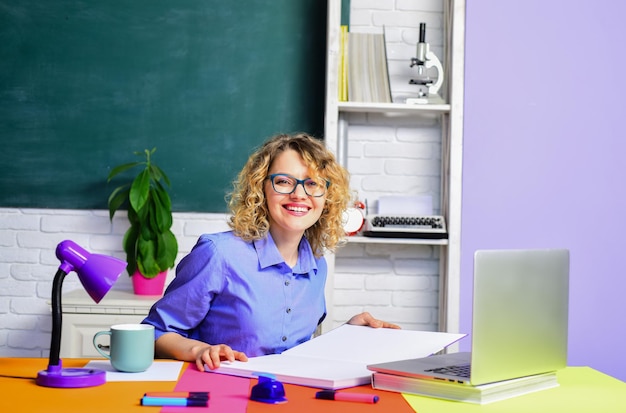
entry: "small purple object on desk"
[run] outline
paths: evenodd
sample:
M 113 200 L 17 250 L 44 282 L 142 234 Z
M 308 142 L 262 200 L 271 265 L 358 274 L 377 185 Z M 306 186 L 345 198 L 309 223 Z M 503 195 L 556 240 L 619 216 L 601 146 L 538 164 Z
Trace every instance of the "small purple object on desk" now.
M 378 395 L 357 393 L 339 392 L 332 390 L 323 390 L 317 392 L 315 398 L 318 399 L 330 400 L 347 401 L 369 403 L 377 403 L 379 399 Z
M 259 375 L 258 384 L 254 385 L 251 390 L 250 399 L 256 401 L 272 404 L 284 403 L 287 402 L 285 395 L 284 385 L 279 381 L 268 375 Z
M 193 398 L 210 399 L 210 392 L 206 391 L 194 391 L 190 392 L 184 391 L 172 391 L 168 392 L 148 392 L 144 394 L 144 397 L 156 397 L 179 398 Z

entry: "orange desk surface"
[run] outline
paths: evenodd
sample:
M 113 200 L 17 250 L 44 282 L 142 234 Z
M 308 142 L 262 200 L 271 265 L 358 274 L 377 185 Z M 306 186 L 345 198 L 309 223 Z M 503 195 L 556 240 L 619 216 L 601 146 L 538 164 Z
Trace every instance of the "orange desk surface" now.
M 56 412 L 69 413 L 74 412 L 105 413 L 130 412 L 157 413 L 162 408 L 140 406 L 139 400 L 146 391 L 172 391 L 177 382 L 108 382 L 101 386 L 71 389 L 59 388 L 47 388 L 36 385 L 35 380 L 38 371 L 47 369 L 48 359 L 38 358 L 0 358 L 0 375 L 26 377 L 22 378 L 0 377 L 0 412 Z M 313 398 L 316 389 L 291 385 L 284 385 L 289 402 L 281 405 L 271 405 L 255 402 L 248 403 L 247 412 L 251 413 L 308 412 L 340 413 L 377 411 L 381 412 L 408 413 L 414 411 L 399 393 L 374 390 L 368 385 L 345 390 L 367 393 L 375 393 L 381 396 L 381 402 L 372 404 L 317 400 Z M 63 359 L 63 367 L 83 367 L 89 359 Z M 250 386 L 256 384 L 256 380 L 250 380 Z M 192 413 L 194 408 L 184 408 Z

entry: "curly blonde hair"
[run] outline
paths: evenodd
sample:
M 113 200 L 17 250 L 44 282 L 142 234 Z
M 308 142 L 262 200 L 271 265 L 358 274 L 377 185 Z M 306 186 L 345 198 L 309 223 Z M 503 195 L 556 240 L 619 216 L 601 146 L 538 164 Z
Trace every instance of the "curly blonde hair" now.
M 266 236 L 270 228 L 269 216 L 264 189 L 264 182 L 274 159 L 285 150 L 292 149 L 299 153 L 313 176 L 318 176 L 329 181 L 324 208 L 319 220 L 304 232 L 317 258 L 326 250 L 333 251 L 344 242 L 345 236 L 342 220 L 342 215 L 351 200 L 351 192 L 349 186 L 349 173 L 336 160 L 334 156 L 321 141 L 305 133 L 299 133 L 294 135 L 280 134 L 272 137 L 253 153 L 233 183 L 233 191 L 226 197 L 231 214 L 229 225 L 236 235 L 247 241 L 257 240 Z

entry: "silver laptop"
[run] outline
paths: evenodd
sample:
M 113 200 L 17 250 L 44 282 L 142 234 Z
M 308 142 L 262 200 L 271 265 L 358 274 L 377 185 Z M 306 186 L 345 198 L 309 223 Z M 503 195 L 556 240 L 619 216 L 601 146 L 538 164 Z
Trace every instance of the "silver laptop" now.
M 478 250 L 474 256 L 473 323 L 472 330 L 472 351 L 431 356 L 422 358 L 368 365 L 369 370 L 409 377 L 428 378 L 466 384 L 477 385 L 555 371 L 566 366 L 567 358 L 569 271 L 569 251 L 564 249 L 545 249 L 541 250 Z

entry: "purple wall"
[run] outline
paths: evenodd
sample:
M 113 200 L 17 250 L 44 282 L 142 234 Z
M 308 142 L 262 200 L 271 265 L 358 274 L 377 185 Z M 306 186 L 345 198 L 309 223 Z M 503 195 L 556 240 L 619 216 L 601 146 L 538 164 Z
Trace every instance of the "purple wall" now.
M 626 381 L 626 357 L 623 350 L 626 339 L 626 217 L 626 132 L 626 26 L 622 23 L 626 12 L 626 2 L 603 0 L 592 2 L 573 2 L 569 0 L 467 0 L 466 37 L 461 286 L 461 332 L 471 331 L 471 302 L 473 251 L 486 248 L 565 247 L 571 250 L 569 365 L 587 365 Z M 466 338 L 460 348 L 467 351 L 469 342 Z

